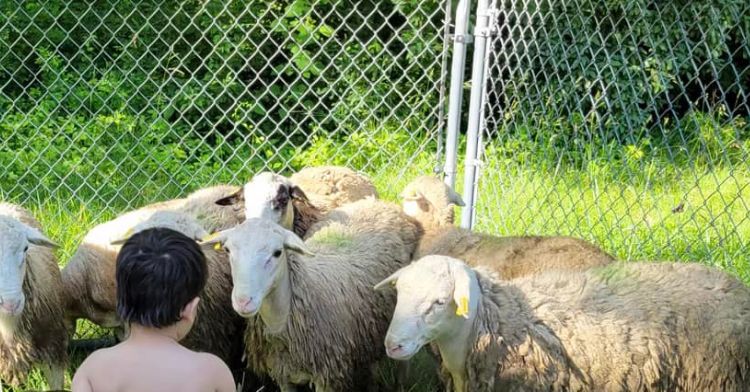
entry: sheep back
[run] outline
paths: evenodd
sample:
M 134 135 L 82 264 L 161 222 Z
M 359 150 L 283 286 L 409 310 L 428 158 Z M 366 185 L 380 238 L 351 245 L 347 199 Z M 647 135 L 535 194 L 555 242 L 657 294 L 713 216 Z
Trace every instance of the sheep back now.
M 458 258 L 473 266 L 483 266 L 495 270 L 503 279 L 512 279 L 541 273 L 551 269 L 564 270 L 584 270 L 591 267 L 607 265 L 616 259 L 592 244 L 577 238 L 561 236 L 518 236 L 500 237 L 477 233 L 454 227 L 444 227 L 433 231 L 426 232 L 420 242 L 415 259 L 427 255 L 443 255 Z
M 316 387 L 331 391 L 362 390 L 368 384 L 370 365 L 386 355 L 382 344 L 395 303 L 395 295 L 392 291 L 374 292 L 372 287 L 393 272 L 408 263 L 416 242 L 416 224 L 400 213 L 397 206 L 373 200 L 365 200 L 348 205 L 330 213 L 320 228 L 306 243 L 317 256 L 305 257 L 289 254 L 288 261 L 292 294 L 290 314 L 284 329 L 276 334 L 267 333 L 262 322 L 257 319 L 249 320 L 245 340 L 250 368 L 257 373 L 270 375 L 277 380 L 290 380 L 295 383 L 305 382 L 305 375 L 310 375 Z M 373 220 L 378 213 L 384 213 L 382 221 Z M 385 222 L 392 218 L 393 226 Z
M 723 272 L 697 264 L 665 263 L 615 263 L 580 273 L 551 273 L 504 282 L 490 277 L 492 273 L 479 273 L 483 297 L 475 327 L 477 333 L 467 361 L 469 391 L 501 390 L 606 390 L 611 391 L 646 390 L 672 391 L 677 390 L 747 390 L 750 373 L 750 290 L 736 279 Z
M 377 191 L 370 179 L 359 173 L 345 167 L 335 166 L 319 166 L 306 168 L 301 170 L 290 177 L 291 182 L 298 186 L 305 192 L 311 203 L 322 211 L 326 212 L 345 204 L 369 197 L 378 198 Z
M 233 227 L 243 222 L 245 218 L 244 213 L 244 209 L 239 206 L 221 206 L 216 204 L 215 201 L 229 196 L 237 192 L 241 188 L 234 186 L 223 184 L 200 189 L 190 194 L 184 199 L 184 203 L 173 210 L 183 212 L 195 218 L 207 231 L 211 232 L 223 230 Z
M 62 272 L 65 290 L 68 301 L 68 319 L 84 317 L 102 326 L 109 327 L 119 324 L 114 315 L 116 304 L 115 273 L 116 258 L 120 248 L 109 243 L 125 236 L 127 231 L 146 219 L 156 211 L 168 210 L 182 212 L 196 219 L 208 231 L 225 229 L 234 226 L 244 220 L 244 210 L 215 205 L 215 200 L 237 191 L 237 187 L 226 185 L 218 185 L 197 190 L 186 197 L 154 203 L 126 213 L 94 227 L 88 232 Z

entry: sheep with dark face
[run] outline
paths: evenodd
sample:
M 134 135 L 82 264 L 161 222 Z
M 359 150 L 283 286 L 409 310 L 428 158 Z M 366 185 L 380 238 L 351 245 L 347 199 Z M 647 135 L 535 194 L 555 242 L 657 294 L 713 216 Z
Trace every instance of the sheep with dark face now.
M 397 206 L 376 200 L 368 199 L 346 205 L 329 213 L 325 223 L 305 242 L 292 232 L 269 220 L 253 218 L 234 228 L 217 234 L 207 245 L 220 243 L 229 250 L 234 285 L 232 300 L 235 310 L 249 320 L 245 338 L 249 366 L 254 373 L 270 375 L 283 390 L 293 390 L 294 386 L 311 383 L 317 390 L 328 391 L 364 390 L 371 383 L 370 374 L 371 366 L 385 355 L 381 344 L 394 303 L 393 293 L 373 293 L 370 288 L 381 278 L 409 262 L 419 234 L 417 224 L 403 214 Z
M 34 365 L 41 365 L 51 389 L 62 389 L 67 361 L 67 346 L 68 336 L 63 320 L 62 286 L 59 267 L 51 248 L 57 246 L 41 233 L 39 224 L 28 211 L 16 205 L 0 202 L 0 379 L 15 385 L 23 382 Z
M 225 206 L 244 206 L 246 218 L 255 217 L 269 219 L 294 232 L 301 238 L 305 238 L 310 227 L 328 212 L 342 205 L 366 198 L 377 198 L 377 193 L 370 180 L 348 168 L 332 166 L 306 168 L 288 178 L 271 172 L 263 172 L 256 175 L 238 192 L 230 196 L 217 200 L 217 204 Z
M 415 258 L 430 255 L 445 255 L 461 259 L 473 266 L 485 266 L 496 271 L 506 280 L 541 273 L 551 269 L 566 270 L 583 270 L 591 267 L 605 265 L 615 261 L 613 257 L 594 245 L 578 238 L 563 236 L 493 236 L 455 227 L 453 223 L 453 207 L 463 205 L 461 198 L 449 187 L 437 178 L 424 175 L 412 181 L 401 194 L 403 208 L 406 213 L 416 219 L 424 230 Z
M 294 232 L 299 236 L 303 237 L 311 225 L 318 221 L 324 213 L 310 203 L 304 191 L 299 187 L 295 185 L 286 177 L 270 172 L 263 172 L 256 175 L 238 191 L 231 195 L 215 201 L 217 205 L 243 208 L 246 218 L 262 218 L 271 220 Z
M 447 390 L 459 392 L 506 391 L 636 391 L 747 391 L 750 377 L 750 289 L 726 273 L 694 263 L 616 263 L 583 271 L 555 271 L 510 281 L 502 280 L 482 267 L 473 269 L 459 260 L 445 256 L 427 256 L 394 273 L 375 287 L 380 288 L 394 284 L 398 293 L 397 304 L 385 342 L 388 355 L 396 359 L 407 359 L 428 343 L 440 352 Z

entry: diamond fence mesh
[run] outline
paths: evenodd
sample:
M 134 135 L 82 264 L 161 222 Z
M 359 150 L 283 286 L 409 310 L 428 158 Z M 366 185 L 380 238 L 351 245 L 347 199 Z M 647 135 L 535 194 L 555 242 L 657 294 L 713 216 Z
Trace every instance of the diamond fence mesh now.
M 87 230 L 117 213 L 152 202 L 181 196 L 201 186 L 218 183 L 242 183 L 260 170 L 270 170 L 285 173 L 307 166 L 326 164 L 344 165 L 368 173 L 385 195 L 397 191 L 402 177 L 435 169 L 442 126 L 447 32 L 449 1 L 365 1 L 303 0 L 259 1 L 51 1 L 0 1 L 0 168 L 0 197 L 28 207 L 38 215 L 50 236 L 63 244 L 59 257 L 63 265 Z M 78 332 L 86 337 L 100 334 L 81 325 Z
M 750 90 L 750 3 L 743 1 L 655 1 L 524 0 L 494 2 L 494 35 L 491 41 L 483 111 L 481 173 L 479 178 L 476 229 L 505 234 L 566 234 L 590 239 L 618 257 L 629 259 L 663 259 L 700 261 L 721 266 L 750 283 L 750 219 L 750 138 L 748 94 Z

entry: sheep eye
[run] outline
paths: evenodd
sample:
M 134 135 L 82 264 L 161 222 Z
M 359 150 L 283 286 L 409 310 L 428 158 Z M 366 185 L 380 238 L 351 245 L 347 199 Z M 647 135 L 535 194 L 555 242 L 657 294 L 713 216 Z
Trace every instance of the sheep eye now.
M 282 252 L 281 250 L 275 250 L 277 251 L 273 252 L 273 257 L 276 258 L 280 257 Z
M 435 301 L 435 304 L 440 305 L 445 305 L 446 301 L 442 299 L 439 299 Z
M 230 252 L 229 248 L 225 246 L 224 245 L 223 249 L 228 255 Z
M 27 252 L 29 248 L 29 247 L 30 246 L 26 245 L 23 251 L 23 252 Z

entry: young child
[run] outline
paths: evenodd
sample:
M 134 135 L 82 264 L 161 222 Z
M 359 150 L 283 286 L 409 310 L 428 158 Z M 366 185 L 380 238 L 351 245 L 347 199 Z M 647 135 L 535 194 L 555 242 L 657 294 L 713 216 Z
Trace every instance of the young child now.
M 117 312 L 122 321 L 130 325 L 130 336 L 118 345 L 92 353 L 83 363 L 73 377 L 72 392 L 138 391 L 181 392 L 199 391 L 236 392 L 230 369 L 217 357 L 212 354 L 191 352 L 178 343 L 190 330 L 195 319 L 200 295 L 207 281 L 207 268 L 204 254 L 196 242 L 180 233 L 169 229 L 158 228 L 143 231 L 132 236 L 123 246 L 117 258 L 116 276 L 117 286 Z

